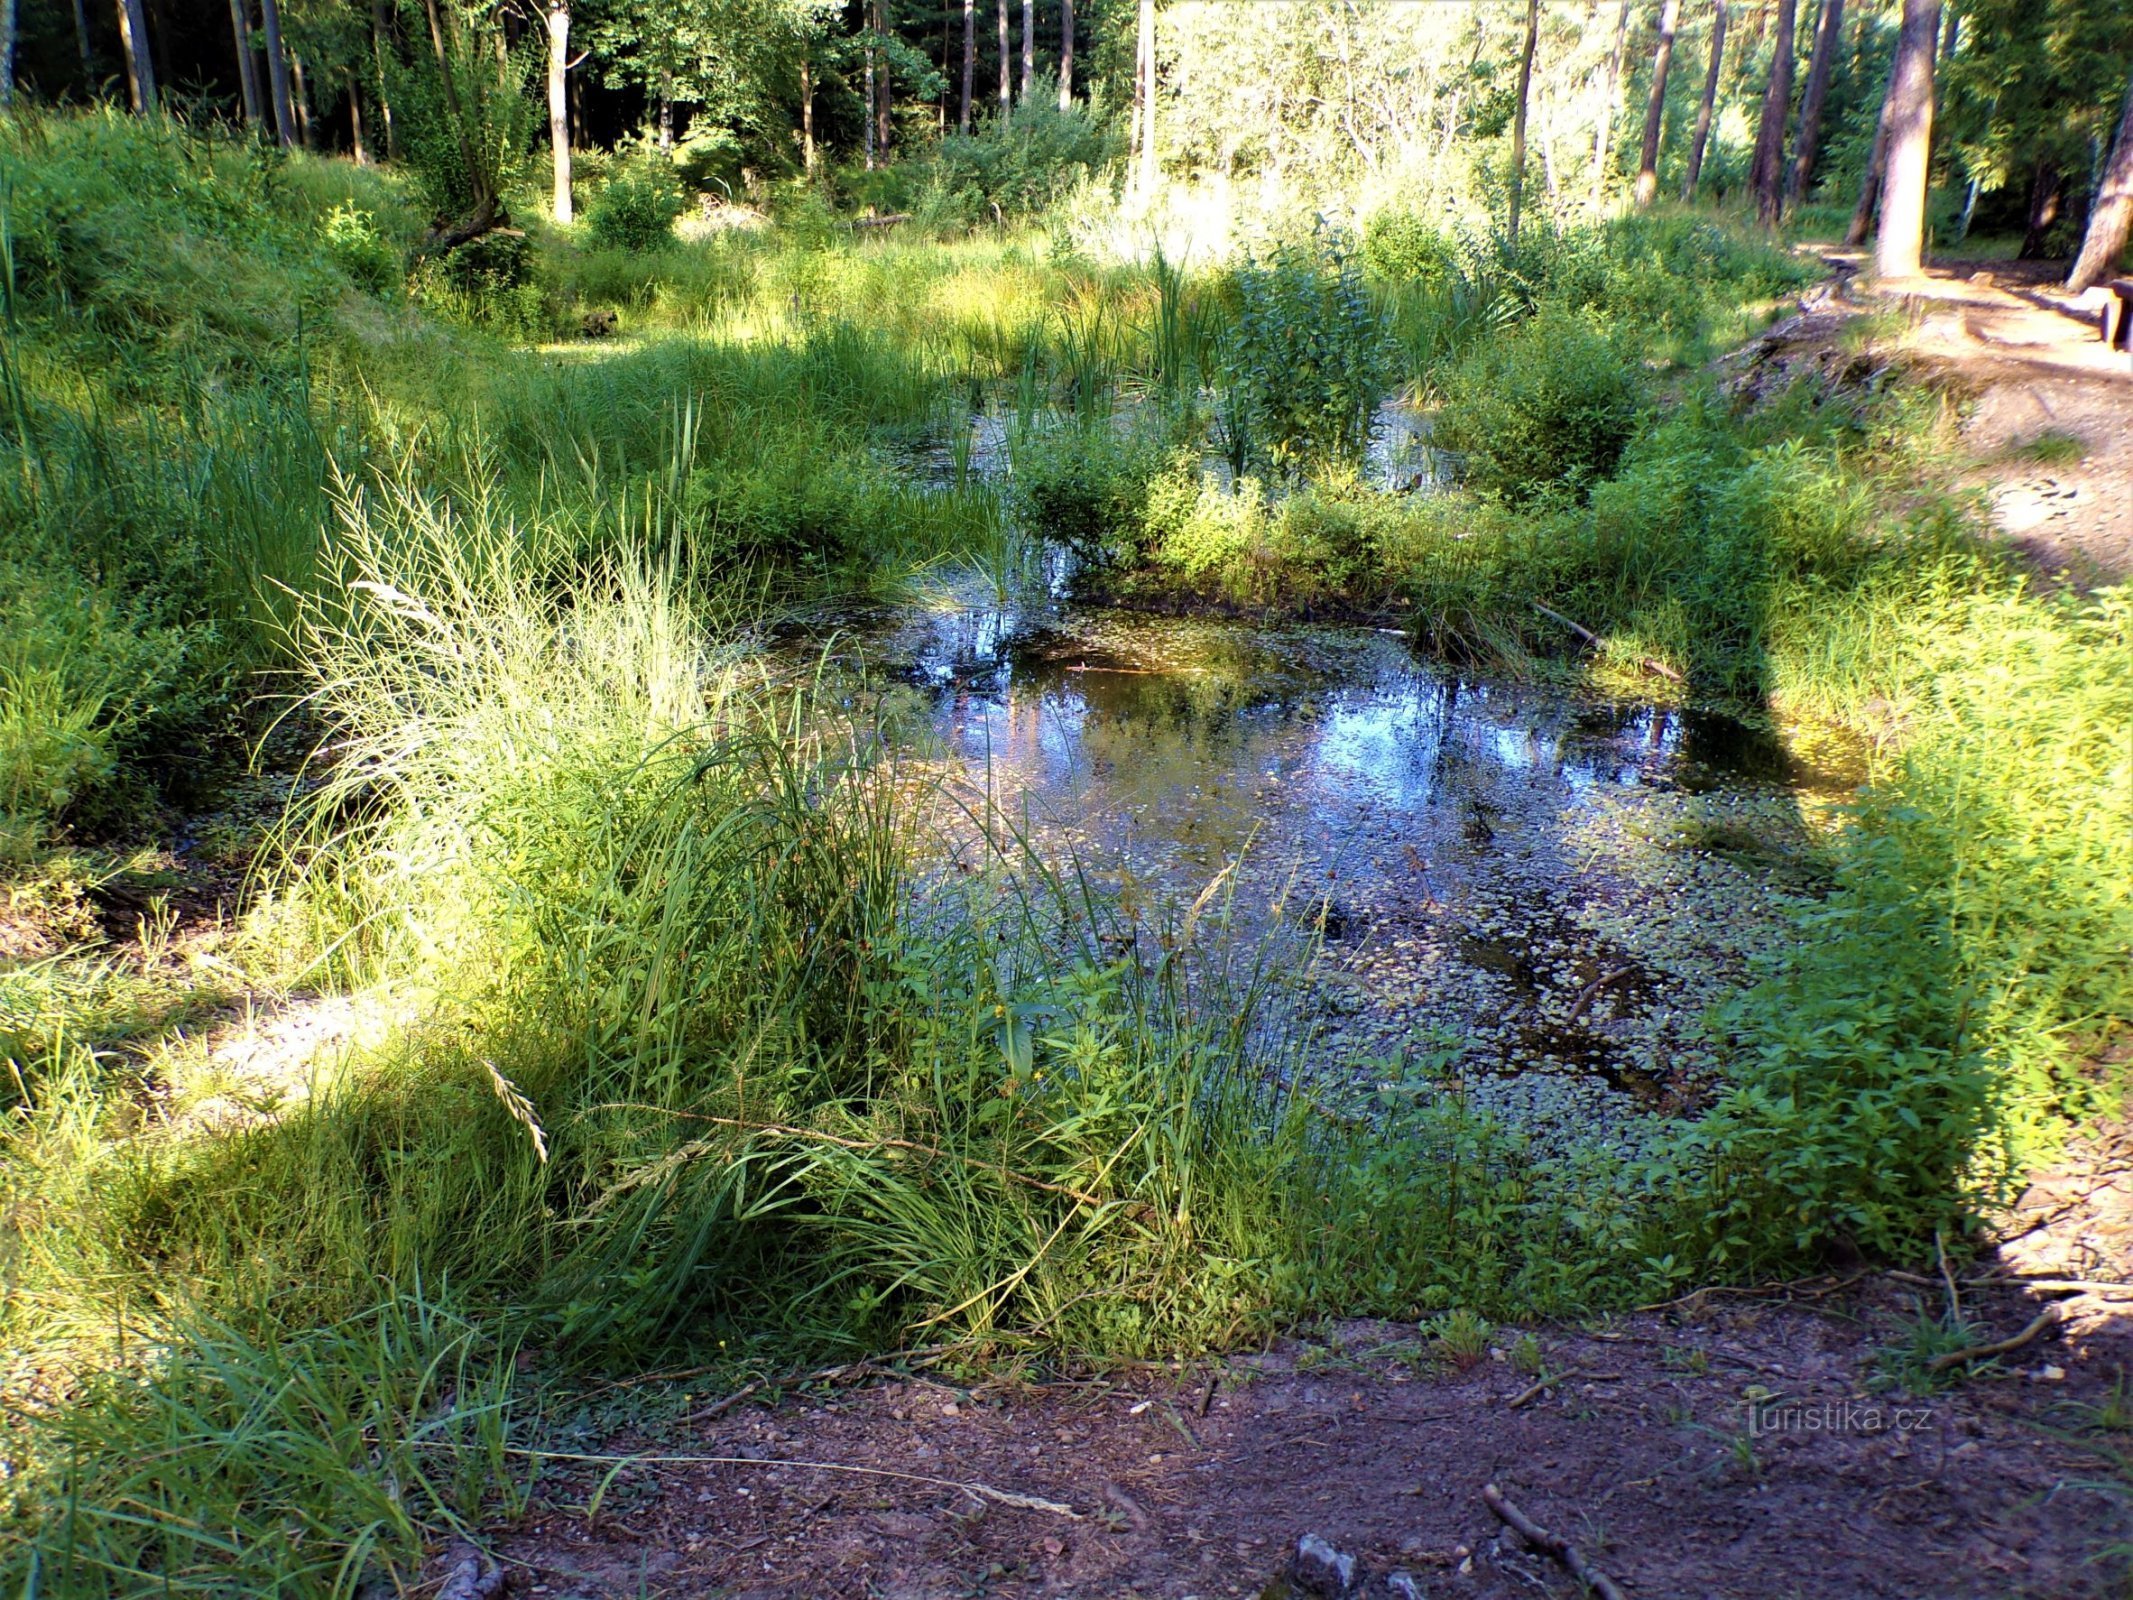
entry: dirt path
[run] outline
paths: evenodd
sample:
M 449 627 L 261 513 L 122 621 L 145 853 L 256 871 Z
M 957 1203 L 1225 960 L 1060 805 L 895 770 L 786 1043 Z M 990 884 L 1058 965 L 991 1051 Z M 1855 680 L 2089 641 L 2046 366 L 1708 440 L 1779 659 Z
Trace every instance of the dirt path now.
M 1165 1596 L 1259 1595 L 1306 1533 L 1359 1558 L 1367 1594 L 1490 1597 L 1576 1594 L 1562 1572 L 1501 1531 L 1480 1496 L 1491 1481 L 1543 1526 L 1573 1540 L 1633 1597 L 1981 1597 L 2065 1600 L 2124 1593 L 2123 1560 L 2098 1554 L 2133 1530 L 2107 1455 L 2128 1425 L 2121 1373 L 2133 1346 L 2133 1299 L 2073 1296 L 2064 1325 L 1956 1389 L 1912 1394 L 1894 1375 L 1921 1308 L 1937 1314 L 1947 1290 L 1885 1277 L 1779 1304 L 1723 1297 L 1582 1329 L 1540 1328 L 1534 1338 L 1547 1370 L 1577 1375 L 1514 1408 L 1533 1382 L 1508 1331 L 1467 1367 L 1425 1347 L 1412 1326 L 1363 1323 L 1214 1366 L 1038 1386 L 896 1377 L 693 1424 L 655 1420 L 708 1397 L 640 1393 L 642 1416 L 573 1447 L 585 1453 L 736 1457 L 744 1464 L 676 1463 L 627 1468 L 585 1516 L 608 1463 L 551 1463 L 527 1517 L 494 1540 L 518 1593 L 564 1596 Z M 2036 1314 L 2032 1297 L 2011 1289 L 1960 1290 L 1984 1337 L 2015 1332 Z M 986 1492 L 1055 1501 L 1073 1514 L 1006 1503 Z
M 2042 568 L 2086 584 L 2120 582 L 2133 575 L 2133 360 L 2104 346 L 2098 336 L 2099 290 L 2072 296 L 2059 287 L 2056 263 L 1952 261 L 1882 294 L 1903 304 L 1917 320 L 1904 345 L 1946 371 L 1973 399 L 1962 434 L 1976 461 L 1957 481 L 1986 490 L 1996 526 Z

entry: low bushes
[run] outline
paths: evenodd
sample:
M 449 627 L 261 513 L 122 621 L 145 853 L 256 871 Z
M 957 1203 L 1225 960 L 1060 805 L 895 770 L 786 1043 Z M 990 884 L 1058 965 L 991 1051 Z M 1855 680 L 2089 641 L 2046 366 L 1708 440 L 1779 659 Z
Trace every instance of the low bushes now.
M 1621 347 L 1584 318 L 1543 313 L 1485 343 L 1453 371 L 1431 441 L 1462 457 L 1465 481 L 1479 492 L 1523 504 L 1550 492 L 1583 493 L 1590 484 L 1612 471 L 1635 430 L 1644 395 L 1635 366 Z

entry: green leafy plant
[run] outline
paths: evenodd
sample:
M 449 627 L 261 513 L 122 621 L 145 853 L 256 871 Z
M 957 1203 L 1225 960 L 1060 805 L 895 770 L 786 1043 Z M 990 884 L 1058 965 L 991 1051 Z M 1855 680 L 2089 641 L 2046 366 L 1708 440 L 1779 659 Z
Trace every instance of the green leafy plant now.
M 1234 309 L 1222 357 L 1225 380 L 1238 390 L 1248 415 L 1252 446 L 1278 467 L 1296 471 L 1317 462 L 1359 462 L 1368 441 L 1372 417 L 1389 381 L 1391 347 L 1378 309 L 1365 286 L 1348 239 L 1321 223 L 1307 239 L 1277 244 L 1264 258 L 1249 260 L 1234 272 Z
M 684 208 L 684 194 L 673 163 L 656 149 L 643 147 L 614 162 L 586 213 L 586 228 L 593 240 L 606 248 L 647 252 L 671 242 L 673 224 Z
M 1583 317 L 1545 314 L 1480 347 L 1449 376 L 1433 439 L 1462 458 L 1466 480 L 1477 490 L 1519 504 L 1560 489 L 1580 493 L 1613 469 L 1635 430 L 1643 393 L 1633 368 L 1613 342 Z

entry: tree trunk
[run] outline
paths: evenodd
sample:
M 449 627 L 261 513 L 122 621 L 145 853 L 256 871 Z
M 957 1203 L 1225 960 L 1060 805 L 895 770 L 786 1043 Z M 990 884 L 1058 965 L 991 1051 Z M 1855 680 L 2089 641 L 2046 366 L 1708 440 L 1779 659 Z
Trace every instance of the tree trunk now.
M 1665 96 L 1678 22 L 1679 0 L 1663 0 L 1640 151 L 1639 169 L 1634 188 L 1634 202 L 1639 208 L 1648 207 L 1656 196 L 1658 160 L 1664 124 Z
M 873 33 L 877 46 L 876 53 L 877 79 L 874 102 L 875 136 L 874 141 L 877 159 L 884 164 L 888 162 L 892 140 L 893 116 L 893 81 L 891 57 L 888 48 L 888 34 L 880 0 L 873 0 Z
M 1934 94 L 1934 57 L 1939 32 L 1940 0 L 1905 0 L 1888 98 L 1888 134 L 1884 188 L 1874 262 L 1877 276 L 1894 279 L 1915 276 L 1920 270 L 1923 252 Z
M 1605 82 L 1605 92 L 1597 120 L 1591 176 L 1592 203 L 1596 210 L 1603 203 L 1607 159 L 1611 149 L 1611 141 L 1631 11 L 1631 0 L 1621 0 L 1613 49 L 1609 59 Z
M 1797 0 L 1778 0 L 1772 63 L 1765 90 L 1750 179 L 1759 221 L 1765 226 L 1775 225 L 1781 211 L 1785 128 L 1789 119 L 1794 63 L 1794 37 Z
M 2068 288 L 2084 290 L 2111 272 L 2123 255 L 2133 223 L 2133 83 L 2129 85 L 2111 151 L 2088 220 L 2082 247 L 2067 280 Z
M 876 99 L 875 38 L 869 32 L 863 40 L 863 162 L 865 170 L 875 170 Z M 808 66 L 803 60 L 803 120 L 806 170 L 812 174 L 814 164 L 812 87 L 807 78 Z
M 671 152 L 674 144 L 673 89 L 673 73 L 670 67 L 661 70 L 657 101 L 657 147 L 663 152 Z
M 1897 68 L 1901 59 L 1899 55 L 1892 60 L 1858 201 L 1842 242 L 1850 248 L 1862 245 L 1870 233 L 1880 203 L 1882 186 L 1885 178 L 1890 119 L 1890 107 Z
M 14 95 L 17 31 L 17 0 L 0 0 L 0 110 L 11 109 Z
M 291 83 L 293 87 L 293 101 L 300 140 L 306 149 L 315 148 L 315 137 L 307 84 L 301 58 L 291 52 L 289 59 Z
M 1717 92 L 1720 82 L 1728 20 L 1728 0 L 1715 0 L 1710 58 L 1692 138 L 1682 194 L 1684 202 L 1694 200 L 1712 126 Z
M 155 75 L 148 46 L 147 23 L 142 0 L 118 0 L 117 13 L 132 108 L 136 114 L 146 114 L 158 104 Z
M 568 224 L 573 220 L 572 151 L 568 109 L 568 86 L 570 15 L 569 0 L 548 0 L 546 15 L 548 42 L 546 90 L 552 157 L 552 214 L 557 223 Z
M 2048 231 L 2058 219 L 2064 180 L 2055 162 L 2041 159 L 2034 168 L 2024 237 L 2017 259 L 2034 260 L 2045 256 Z
M 1512 159 L 1506 233 L 1509 248 L 1516 249 L 1520 226 L 1526 159 L 1527 128 L 1531 85 L 1538 33 L 1539 0 L 1528 0 L 1526 22 L 1520 64 L 1513 130 Z
M 377 75 L 377 100 L 385 152 L 388 159 L 397 159 L 399 151 L 387 78 L 387 57 L 391 26 L 387 16 L 386 0 L 371 0 L 371 16 L 373 53 Z
M 277 141 L 285 148 L 293 147 L 296 139 L 296 126 L 290 99 L 288 65 L 281 32 L 279 0 L 261 0 L 261 12 L 267 57 L 269 97 L 275 124 Z
M 73 12 L 78 53 L 86 91 L 93 96 L 96 85 L 96 77 L 85 0 L 73 0 Z
M 1062 36 L 1058 88 L 1058 106 L 1063 113 L 1071 108 L 1074 62 L 1075 0 L 1062 0 Z
M 970 131 L 971 123 L 976 51 L 975 38 L 974 0 L 963 0 L 963 54 L 959 124 L 959 131 L 966 134 Z
M 1137 96 L 1139 141 L 1138 156 L 1139 185 L 1143 196 L 1153 196 L 1158 170 L 1156 151 L 1156 102 L 1157 80 L 1155 31 L 1156 25 L 1154 0 L 1139 0 L 1137 20 Z
M 1797 207 L 1806 197 L 1818 149 L 1821 120 L 1834 65 L 1845 0 L 1824 0 L 1800 111 L 1795 153 L 1786 190 L 1788 207 Z
M 1003 113 L 1010 109 L 1012 101 L 1012 58 L 1009 9 L 1008 0 L 997 0 L 998 86 L 998 102 Z
M 229 0 L 229 4 L 240 84 L 242 106 L 246 127 L 256 132 L 261 120 L 262 110 L 255 63 L 250 44 L 250 28 L 244 0 Z
M 357 166 L 371 165 L 370 151 L 367 145 L 359 93 L 355 75 L 350 71 L 344 79 L 348 99 L 350 120 L 352 157 Z
M 1020 97 L 1026 103 L 1031 89 L 1035 67 L 1034 21 L 1034 0 L 1022 0 L 1020 83 Z

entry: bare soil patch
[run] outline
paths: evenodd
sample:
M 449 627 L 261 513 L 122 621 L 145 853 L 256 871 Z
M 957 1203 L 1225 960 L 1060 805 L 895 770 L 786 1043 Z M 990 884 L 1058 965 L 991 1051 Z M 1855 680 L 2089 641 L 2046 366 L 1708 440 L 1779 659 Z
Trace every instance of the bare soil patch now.
M 1949 1291 L 1937 1278 L 1878 1275 L 1755 1294 L 1710 1294 L 1604 1323 L 1532 1330 L 1554 1388 L 1538 1392 L 1507 1329 L 1464 1371 L 1408 1325 L 1356 1322 L 1229 1360 L 1041 1384 L 998 1381 L 967 1387 L 918 1372 L 729 1411 L 702 1424 L 633 1422 L 573 1446 L 580 1454 L 706 1457 L 625 1467 L 587 1515 L 611 1460 L 545 1464 L 531 1511 L 493 1541 L 517 1592 L 555 1596 L 1232 1596 L 1261 1594 L 1306 1533 L 1358 1558 L 1368 1594 L 1494 1597 L 1576 1594 L 1572 1580 L 1499 1524 L 1480 1496 L 1490 1482 L 1634 1596 L 2075 1598 L 2122 1593 L 2127 1569 L 2109 1547 L 2133 1530 L 2112 1466 L 2133 1329 L 2133 1295 L 2033 1293 L 2009 1284 L 1956 1287 L 1980 1341 L 2018 1331 L 2046 1297 L 2065 1307 L 2059 1326 L 1941 1392 L 1895 1355 Z M 1008 1503 L 989 1493 L 1057 1502 L 1072 1515 Z

